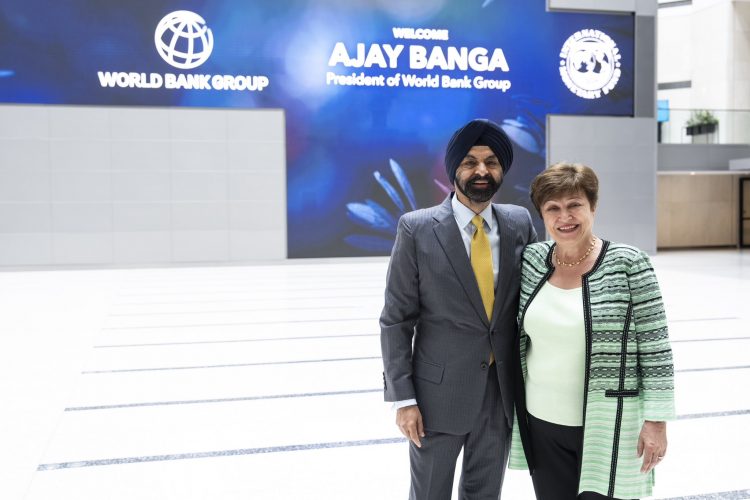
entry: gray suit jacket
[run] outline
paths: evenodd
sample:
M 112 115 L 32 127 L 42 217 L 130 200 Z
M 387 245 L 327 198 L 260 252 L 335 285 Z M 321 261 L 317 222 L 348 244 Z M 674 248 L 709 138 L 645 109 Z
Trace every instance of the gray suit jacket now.
M 384 308 L 380 318 L 382 355 L 384 364 L 385 401 L 396 401 L 416 398 L 427 430 L 453 434 L 468 434 L 480 410 L 485 391 L 490 350 L 494 352 L 505 414 L 509 427 L 512 423 L 513 410 L 514 344 L 517 339 L 517 313 L 520 277 L 520 258 L 525 245 L 536 241 L 536 233 L 527 210 L 519 206 L 492 204 L 500 233 L 500 266 L 492 318 L 487 318 L 477 283 L 457 224 L 454 217 L 449 196 L 441 205 L 408 213 L 401 217 L 387 275 Z

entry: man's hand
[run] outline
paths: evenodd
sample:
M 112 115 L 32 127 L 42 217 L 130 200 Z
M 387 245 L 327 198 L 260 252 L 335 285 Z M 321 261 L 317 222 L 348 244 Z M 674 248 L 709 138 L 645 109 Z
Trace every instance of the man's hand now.
M 665 454 L 667 449 L 666 422 L 645 421 L 639 436 L 637 450 L 637 457 L 643 456 L 643 464 L 641 470 L 642 473 L 648 473 L 661 461 Z
M 425 436 L 422 415 L 417 405 L 410 406 L 399 408 L 396 415 L 396 423 L 403 435 L 413 442 L 416 446 L 421 448 L 421 443 L 420 438 Z

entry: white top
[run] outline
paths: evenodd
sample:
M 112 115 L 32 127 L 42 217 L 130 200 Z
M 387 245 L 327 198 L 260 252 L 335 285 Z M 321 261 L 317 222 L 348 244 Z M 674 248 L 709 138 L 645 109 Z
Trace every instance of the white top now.
M 475 215 L 473 211 L 461 203 L 455 193 L 451 200 L 453 214 L 460 231 L 469 260 L 471 253 L 471 240 L 477 227 L 471 221 Z M 488 236 L 490 244 L 492 259 L 494 287 L 497 287 L 499 269 L 500 247 L 499 245 L 500 237 L 497 223 L 493 215 L 492 203 L 490 203 L 480 214 L 484 220 L 484 228 Z M 394 402 L 391 408 L 396 409 L 417 404 L 415 399 Z
M 523 327 L 530 340 L 526 355 L 527 375 L 525 381 L 527 411 L 537 418 L 560 425 L 582 426 L 585 376 L 585 353 L 586 347 L 582 292 L 582 288 L 561 289 L 547 282 L 541 288 L 530 304 L 525 314 Z

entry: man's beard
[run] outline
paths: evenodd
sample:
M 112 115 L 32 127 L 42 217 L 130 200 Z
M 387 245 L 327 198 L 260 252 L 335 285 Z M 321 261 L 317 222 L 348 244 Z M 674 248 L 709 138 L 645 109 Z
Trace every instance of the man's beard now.
M 494 195 L 497 191 L 502 183 L 502 179 L 499 183 L 490 175 L 483 177 L 475 175 L 462 184 L 459 180 L 456 184 L 459 190 L 463 194 L 471 201 L 475 203 L 483 203 L 491 200 Z M 478 188 L 473 184 L 478 181 L 487 181 L 487 188 Z

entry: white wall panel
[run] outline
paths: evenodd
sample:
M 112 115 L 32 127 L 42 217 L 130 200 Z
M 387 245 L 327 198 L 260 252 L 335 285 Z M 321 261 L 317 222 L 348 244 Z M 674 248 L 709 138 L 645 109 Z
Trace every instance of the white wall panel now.
M 34 169 L 25 170 L 21 167 L 17 167 L 12 169 L 4 169 L 0 170 L 0 202 L 42 202 L 49 201 L 51 193 L 50 182 L 50 173 L 47 171 L 41 171 Z
M 225 114 L 226 112 L 204 109 L 169 109 L 170 139 L 174 141 L 194 141 L 209 140 L 222 141 L 227 139 L 227 120 Z
M 266 191 L 263 186 L 275 185 L 280 182 L 284 182 L 284 177 L 277 172 L 255 171 L 238 172 L 234 171 L 229 173 L 229 199 L 235 201 L 247 200 L 270 201 L 274 201 L 277 194 L 273 190 Z
M 169 171 L 171 159 L 171 147 L 169 141 L 142 141 L 132 140 L 124 141 L 118 140 L 111 143 L 111 161 L 113 170 L 134 171 Z
M 94 139 L 107 140 L 111 139 L 110 126 L 110 109 L 102 107 L 77 107 L 62 106 L 50 108 L 49 119 L 49 137 L 59 139 L 84 139 L 89 140 Z
M 0 105 L 0 267 L 75 265 L 119 265 L 274 260 L 286 257 L 286 193 L 284 113 L 280 110 L 254 110 Z
M 52 225 L 51 207 L 50 203 L 44 202 L 42 203 L 5 203 L 0 206 L 0 233 L 17 233 L 28 232 L 39 233 L 51 231 Z
M 285 134 L 284 115 L 281 110 L 260 110 L 249 114 L 241 115 L 237 113 L 229 113 L 226 115 L 227 133 L 227 140 L 232 141 L 247 142 L 251 137 L 254 142 L 274 142 L 285 141 Z
M 49 134 L 48 108 L 44 106 L 7 105 L 2 105 L 2 119 L 0 119 L 0 138 L 29 139 L 35 139 L 40 138 L 47 139 Z
M 187 263 L 206 262 L 224 262 L 229 260 L 229 235 L 228 231 L 173 231 L 172 236 L 173 262 Z
M 109 140 L 76 139 L 66 140 L 61 140 L 57 139 L 49 141 L 49 151 L 50 167 L 57 171 L 66 170 L 104 170 L 106 171 L 111 169 L 111 144 Z
M 244 261 L 243 255 L 250 253 L 256 255 L 258 259 L 269 260 L 275 259 L 275 255 L 282 253 L 286 253 L 286 235 L 285 230 L 278 229 L 264 230 L 254 229 L 250 231 L 230 230 L 230 251 L 229 260 L 239 262 Z
M 657 12 L 658 6 L 657 0 L 548 0 L 548 9 L 555 10 L 568 10 L 591 11 L 634 13 L 641 16 L 655 16 Z
M 13 233 L 0 234 L 0 261 L 6 266 L 26 266 L 47 265 L 52 262 L 52 233 L 48 232 L 38 233 L 19 232 Z
M 111 203 L 62 203 L 56 204 L 52 203 L 52 209 L 53 231 L 57 233 L 78 232 L 111 232 L 113 229 L 113 220 L 112 207 Z
M 167 141 L 170 137 L 170 113 L 168 109 L 162 108 L 148 109 L 148 114 L 144 113 L 144 108 L 131 108 L 123 107 L 112 111 L 110 115 L 111 123 L 111 136 L 113 140 L 120 141 Z
M 735 51 L 734 60 L 732 64 L 733 82 L 733 95 L 729 105 L 734 109 L 750 109 L 750 2 L 733 2 L 733 8 L 734 10 L 732 18 L 734 35 L 733 40 L 733 47 Z M 750 126 L 746 120 L 745 127 Z
M 227 148 L 228 166 L 230 170 L 255 170 L 260 171 L 273 172 L 279 175 L 284 175 L 283 171 L 279 171 L 273 166 L 285 163 L 285 152 L 283 148 L 271 148 L 261 145 L 248 147 L 247 143 L 239 142 L 227 142 Z M 274 144 L 270 142 L 262 144 Z
M 572 10 L 595 11 L 620 12 L 635 12 L 639 2 L 635 0 L 548 0 L 548 8 L 552 10 Z M 657 0 L 652 0 L 655 4 Z
M 228 230 L 229 226 L 229 210 L 227 202 L 213 202 L 211 203 L 176 203 L 172 205 L 172 212 L 171 216 L 172 224 L 172 228 L 179 231 L 186 230 Z
M 45 170 L 49 168 L 50 146 L 49 142 L 45 139 L 28 138 L 12 139 L 6 139 L 0 138 L 0 170 L 7 170 L 20 169 L 24 171 L 37 170 Z
M 164 202 L 158 203 L 113 203 L 113 224 L 115 232 L 125 232 L 129 231 L 138 232 L 163 232 L 168 233 L 171 228 L 171 204 Z
M 561 161 L 583 163 L 594 169 L 600 180 L 599 203 L 596 214 L 595 233 L 603 238 L 634 245 L 648 252 L 656 252 L 656 152 L 655 119 L 648 118 L 550 116 L 548 120 L 548 165 Z
M 201 141 L 197 142 L 185 141 L 171 143 L 172 167 L 173 171 L 226 171 L 228 167 L 227 158 L 227 143 L 224 141 Z M 242 145 L 248 147 L 247 142 Z
M 103 233 L 71 233 L 53 233 L 52 239 L 53 243 L 53 259 L 52 264 L 61 265 L 113 265 L 113 233 L 109 232 Z
M 95 171 L 91 172 L 73 171 L 53 171 L 51 174 L 51 198 L 53 202 L 106 202 L 112 200 L 112 174 L 108 172 Z
M 168 264 L 172 262 L 171 242 L 171 233 L 163 231 L 136 231 L 132 232 L 114 232 L 114 246 L 113 255 L 114 263 L 122 265 L 127 264 L 141 264 L 147 262 L 151 264 Z
M 229 207 L 229 221 L 230 229 L 244 231 L 271 231 L 275 230 L 280 231 L 281 227 L 275 219 L 271 217 L 266 217 L 269 211 L 275 209 L 277 204 L 267 201 L 259 201 L 242 201 L 230 202 Z
M 170 172 L 158 171 L 147 172 L 112 172 L 113 192 L 113 201 L 118 202 L 156 202 L 170 199 L 171 187 L 171 176 Z
M 218 201 L 227 199 L 228 190 L 228 174 L 225 172 L 172 172 L 172 201 Z

